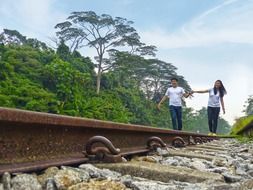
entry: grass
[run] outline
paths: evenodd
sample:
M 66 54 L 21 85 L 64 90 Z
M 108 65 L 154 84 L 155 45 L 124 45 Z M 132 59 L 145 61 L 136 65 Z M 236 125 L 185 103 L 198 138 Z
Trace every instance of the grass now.
M 252 137 L 250 138 L 251 137 L 238 136 L 236 139 L 241 143 L 252 143 L 253 142 L 253 138 Z
M 217 135 L 218 137 L 223 138 L 235 138 L 240 137 L 238 135 L 224 134 L 221 134 Z
M 253 123 L 253 115 L 245 117 L 243 117 L 239 118 L 233 126 L 231 130 L 231 133 L 229 134 L 233 135 L 237 135 L 238 133 L 239 132 L 245 127 L 251 123 Z

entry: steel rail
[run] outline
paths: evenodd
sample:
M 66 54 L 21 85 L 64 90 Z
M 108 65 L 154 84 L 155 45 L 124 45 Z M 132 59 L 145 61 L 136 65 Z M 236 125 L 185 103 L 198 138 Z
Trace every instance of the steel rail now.
M 126 156 L 146 153 L 159 147 L 163 147 L 171 145 L 178 146 L 183 146 L 198 143 L 206 142 L 215 139 L 219 137 L 212 137 L 202 134 L 170 130 L 139 125 L 127 124 L 68 116 L 6 108 L 0 107 L 0 174 L 6 171 L 12 172 L 27 171 L 31 171 L 37 169 L 42 169 L 49 166 L 65 164 L 77 164 L 83 162 L 91 162 L 95 161 L 110 162 L 117 162 L 121 161 L 123 156 Z

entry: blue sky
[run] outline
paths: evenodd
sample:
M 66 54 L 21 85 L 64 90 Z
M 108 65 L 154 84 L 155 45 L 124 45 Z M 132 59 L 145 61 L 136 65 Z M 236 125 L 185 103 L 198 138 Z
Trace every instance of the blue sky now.
M 193 89 L 206 89 L 212 87 L 215 79 L 222 79 L 227 88 L 228 94 L 225 98 L 227 113 L 223 117 L 232 123 L 235 118 L 242 115 L 243 105 L 248 96 L 253 93 L 253 83 L 251 77 L 253 70 L 253 26 L 252 22 L 253 14 L 253 0 L 142 0 L 64 0 L 1 0 L 0 7 L 0 31 L 4 28 L 15 29 L 29 37 L 35 37 L 52 45 L 50 38 L 55 36 L 54 25 L 63 21 L 73 11 L 85 11 L 92 10 L 99 14 L 105 13 L 114 16 L 119 16 L 134 21 L 134 25 L 144 42 L 148 44 L 156 45 L 158 48 L 157 58 L 173 63 L 178 69 L 178 73 L 185 76 Z M 187 105 L 197 109 L 207 105 L 208 95 L 196 95 L 192 100 L 187 100 Z M 94 52 L 90 50 L 84 50 L 86 55 L 93 56 Z

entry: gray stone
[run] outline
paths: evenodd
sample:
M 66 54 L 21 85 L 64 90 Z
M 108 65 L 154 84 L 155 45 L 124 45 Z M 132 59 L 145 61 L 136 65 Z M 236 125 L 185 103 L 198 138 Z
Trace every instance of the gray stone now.
M 239 188 L 239 186 L 237 185 L 231 184 L 221 183 L 217 183 L 213 182 L 209 185 L 207 185 L 205 186 L 207 190 L 238 190 Z
M 156 150 L 158 155 L 161 156 L 165 157 L 169 156 L 169 150 L 167 149 L 156 148 L 158 149 Z
M 124 176 L 120 177 L 120 181 L 128 187 L 130 186 L 133 180 L 133 177 L 129 175 L 122 175 Z
M 119 172 L 108 170 L 110 169 L 102 169 L 102 176 L 106 177 L 108 179 L 113 180 L 117 180 L 120 176 L 121 178 L 121 174 Z
M 107 180 L 95 180 L 93 179 L 88 182 L 83 182 L 75 184 L 69 187 L 68 190 L 108 190 L 127 190 L 127 189 L 124 184 L 121 183 L 117 181 Z
M 37 176 L 26 174 L 20 174 L 16 176 L 11 180 L 12 190 L 42 190 L 42 187 L 38 181 L 36 177 Z
M 88 181 L 90 178 L 90 176 L 88 172 L 79 168 L 76 168 L 65 166 L 60 167 L 64 170 L 71 170 L 78 173 L 81 180 L 82 181 Z
M 231 183 L 238 182 L 242 180 L 242 177 L 233 175 L 229 173 L 226 172 L 222 174 L 224 177 L 224 178 L 227 183 Z
M 159 190 L 157 189 L 162 190 L 173 190 L 177 189 L 176 186 L 174 186 L 170 184 L 163 183 L 163 185 L 161 182 L 147 181 L 134 181 L 128 186 L 127 187 L 132 189 L 133 190 Z
M 46 182 L 45 184 L 45 188 L 43 189 L 48 190 L 57 190 L 56 184 L 54 180 L 55 179 L 50 178 L 52 179 L 49 178 Z
M 252 178 L 253 176 L 253 170 L 249 170 L 248 172 L 247 170 L 248 176 L 249 174 Z
M 244 181 L 241 185 L 241 190 L 252 190 L 253 188 L 253 179 L 248 180 Z
M 239 152 L 238 156 L 245 160 L 248 160 L 252 158 L 252 154 L 250 153 L 245 153 L 241 154 L 243 153 L 240 154 Z
M 5 172 L 2 177 L 3 188 L 6 190 L 11 190 L 11 177 L 10 173 L 6 172 Z
M 248 170 L 253 170 L 253 164 L 248 164 Z
M 121 175 L 120 173 L 113 171 L 111 171 L 107 169 L 100 169 L 90 164 L 83 164 L 78 167 L 81 169 L 87 171 L 92 178 L 109 179 L 118 179 Z
M 82 180 L 82 178 L 81 178 L 79 173 L 75 171 L 66 169 L 62 170 L 59 170 L 57 174 L 54 176 L 54 180 L 58 189 L 61 190 L 65 190 L 70 186 L 81 182 Z
M 220 173 L 220 174 L 224 172 L 227 172 L 229 170 L 225 167 L 215 167 L 217 168 L 213 168 L 207 169 L 207 171 L 216 173 Z
M 238 151 L 239 152 L 248 152 L 250 150 L 247 148 L 243 148 Z
M 222 158 L 215 157 L 212 162 L 212 165 L 222 167 L 222 166 L 226 166 L 227 164 L 226 160 L 224 159 L 220 159 Z
M 43 174 L 42 174 L 38 176 L 37 177 L 38 180 L 42 186 L 44 188 L 46 185 L 47 180 L 54 177 L 57 173 L 59 170 L 57 167 L 50 167 L 44 171 Z
M 143 161 L 155 163 L 159 163 L 160 162 L 162 158 L 157 156 L 145 156 L 137 157 L 137 156 L 133 158 L 132 161 Z
M 162 164 L 170 165 L 174 166 L 178 166 L 179 165 L 179 161 L 174 159 L 170 157 L 169 157 L 165 160 L 161 161 Z
M 91 164 L 83 164 L 79 166 L 79 168 L 88 172 L 91 178 L 101 178 L 104 177 L 102 178 L 106 177 L 102 175 L 102 170 L 96 167 Z
M 192 162 L 191 165 L 193 168 L 194 169 L 200 170 L 201 171 L 205 171 L 206 169 L 206 168 L 205 164 L 198 160 L 196 160 Z
M 241 168 L 237 168 L 235 173 L 238 175 L 247 176 L 247 173 L 245 172 L 246 171 Z

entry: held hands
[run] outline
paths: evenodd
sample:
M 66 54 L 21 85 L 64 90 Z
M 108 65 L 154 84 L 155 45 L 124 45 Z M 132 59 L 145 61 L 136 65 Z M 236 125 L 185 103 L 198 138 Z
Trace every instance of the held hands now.
M 190 91 L 192 92 L 188 92 L 186 96 L 186 98 L 190 97 L 191 99 L 193 96 L 194 91 Z

